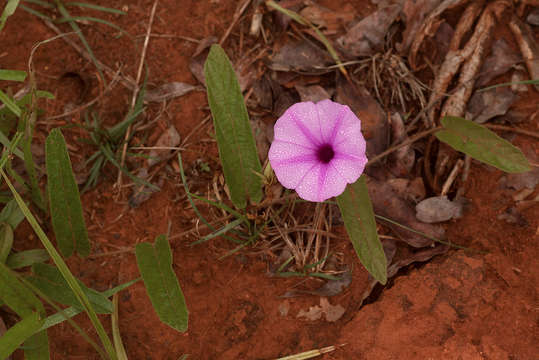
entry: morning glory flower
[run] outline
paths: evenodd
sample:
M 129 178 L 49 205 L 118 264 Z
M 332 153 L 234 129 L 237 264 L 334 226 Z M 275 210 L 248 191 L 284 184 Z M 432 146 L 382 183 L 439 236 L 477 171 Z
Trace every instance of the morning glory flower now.
M 361 131 L 361 123 L 349 107 L 329 100 L 323 100 L 317 103 L 309 102 L 302 102 L 292 105 L 277 121 L 274 127 L 274 139 L 271 145 L 268 156 L 271 165 L 279 182 L 286 188 L 295 189 L 299 196 L 307 201 L 321 202 L 343 193 L 347 184 L 355 182 L 363 172 L 367 159 L 365 154 L 366 144 Z

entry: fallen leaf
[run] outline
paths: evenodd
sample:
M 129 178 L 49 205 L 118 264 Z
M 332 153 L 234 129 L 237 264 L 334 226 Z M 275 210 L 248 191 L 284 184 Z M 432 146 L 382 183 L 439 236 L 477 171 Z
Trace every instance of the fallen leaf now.
M 157 149 L 151 149 L 149 153 L 148 168 L 164 160 L 168 154 L 170 154 L 173 149 L 170 149 L 179 146 L 181 140 L 180 135 L 176 129 L 172 124 L 166 131 L 162 133 L 156 142 L 154 146 Z M 158 149 L 160 148 L 166 148 L 164 149 Z
M 380 181 L 368 176 L 367 182 L 369 193 L 375 213 L 388 218 L 400 224 L 442 240 L 444 235 L 444 230 L 441 226 L 426 223 L 416 220 L 414 208 L 411 203 L 398 196 L 388 184 L 383 181 Z M 432 245 L 433 241 L 413 232 L 392 224 L 384 222 L 401 240 L 413 247 L 419 248 Z
M 521 60 L 520 55 L 511 48 L 504 39 L 498 39 L 493 42 L 490 55 L 486 58 L 479 72 L 480 75 L 475 85 L 478 88 L 484 87 L 494 78 L 507 72 L 507 71 Z
M 331 63 L 331 59 L 328 53 L 324 50 L 305 40 L 285 44 L 273 57 L 270 68 L 276 71 L 317 71 Z
M 320 297 L 320 306 L 314 306 L 310 307 L 308 311 L 301 309 L 297 315 L 297 319 L 302 317 L 309 321 L 315 321 L 321 319 L 322 315 L 326 315 L 325 316 L 326 321 L 330 322 L 334 322 L 340 319 L 345 312 L 345 308 L 340 305 L 331 305 L 326 297 Z
M 481 92 L 475 92 L 468 103 L 465 118 L 472 120 L 477 123 L 482 124 L 497 116 L 505 115 L 514 102 L 518 97 L 513 92 L 510 87 L 499 87 Z
M 401 43 L 397 44 L 396 48 L 401 54 L 405 54 L 408 50 L 413 41 L 428 15 L 433 10 L 439 5 L 442 0 L 405 0 L 402 8 L 403 20 L 405 24 L 405 28 L 402 34 L 403 39 Z
M 300 11 L 300 15 L 319 27 L 325 29 L 324 33 L 329 34 L 335 34 L 340 27 L 354 20 L 356 15 L 354 7 L 350 4 L 346 3 L 341 11 L 334 11 L 326 8 L 315 3 L 311 3 Z
M 539 8 L 536 7 L 530 12 L 526 19 L 526 21 L 530 24 L 535 26 L 539 26 Z
M 503 220 L 508 223 L 513 224 L 524 227 L 525 226 L 529 226 L 529 224 L 525 217 L 514 207 L 511 207 L 507 209 L 506 208 L 505 212 L 497 216 L 498 221 L 499 220 Z
M 339 304 L 335 305 L 331 305 L 328 300 L 327 298 L 323 297 L 320 298 L 320 303 L 322 310 L 322 311 L 325 315 L 326 320 L 329 322 L 334 322 L 340 319 L 344 313 L 345 312 L 345 308 Z
M 525 62 L 531 79 L 539 79 L 539 46 L 537 43 L 533 32 L 528 25 L 524 23 L 517 17 L 514 14 L 509 23 L 509 26 L 513 33 L 516 39 Z M 535 88 L 539 91 L 539 85 L 535 84 Z
M 422 177 L 417 177 L 411 180 L 407 178 L 400 178 L 388 179 L 386 183 L 391 186 L 391 187 L 400 198 L 416 203 L 424 199 L 426 195 L 426 191 L 424 183 Z
M 344 52 L 353 57 L 362 56 L 369 56 L 374 54 L 383 50 L 384 39 L 391 25 L 397 17 L 401 9 L 401 4 L 394 4 L 380 9 L 376 11 L 362 20 L 354 26 L 344 35 L 338 38 L 337 42 Z
M 144 101 L 149 102 L 159 102 L 182 96 L 194 90 L 196 87 L 190 84 L 185 83 L 181 82 L 170 82 L 162 85 L 154 89 L 146 91 L 144 95 Z
M 323 285 L 319 288 L 313 291 L 305 291 L 313 295 L 317 295 L 323 297 L 327 297 L 334 296 L 339 294 L 351 284 L 352 280 L 352 276 L 351 272 L 347 271 L 337 279 L 333 280 L 329 280 Z
M 330 96 L 325 89 L 318 85 L 306 86 L 296 85 L 295 88 L 300 96 L 302 102 L 310 101 L 315 102 L 330 98 Z
M 296 317 L 299 318 L 303 317 L 306 320 L 310 321 L 314 321 L 319 320 L 322 316 L 322 308 L 319 306 L 312 306 L 307 311 L 302 309 L 299 311 Z
M 336 95 L 336 101 L 342 104 L 348 105 L 351 109 L 361 121 L 362 132 L 367 141 L 367 157 L 372 157 L 387 149 L 389 136 L 389 126 L 387 116 L 378 103 L 364 87 L 358 86 L 353 87 L 346 79 L 339 78 L 337 82 Z
M 404 177 L 408 175 L 412 169 L 415 163 L 415 153 L 410 144 L 399 148 L 388 156 L 388 170 L 394 175 L 400 177 Z M 400 143 L 404 141 L 408 138 L 403 120 L 399 113 L 393 113 L 390 118 L 391 132 L 392 143 Z
M 462 203 L 451 201 L 445 196 L 429 197 L 416 205 L 416 215 L 417 219 L 425 223 L 436 223 L 445 221 L 462 216 L 463 207 Z
M 507 174 L 506 177 L 505 186 L 517 190 L 521 190 L 525 188 L 530 189 L 535 189 L 539 181 L 539 167 L 535 166 L 529 171 L 523 173 L 511 174 Z M 539 162 L 539 157 L 534 150 L 530 143 L 527 143 L 521 147 L 521 149 L 530 162 L 535 163 Z

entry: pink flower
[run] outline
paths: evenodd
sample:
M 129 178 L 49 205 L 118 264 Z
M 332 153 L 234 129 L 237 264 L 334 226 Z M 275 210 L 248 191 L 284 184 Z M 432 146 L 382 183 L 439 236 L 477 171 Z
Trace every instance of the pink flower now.
M 341 194 L 348 183 L 354 183 L 361 175 L 367 162 L 365 153 L 366 145 L 364 138 L 361 132 L 361 123 L 349 107 L 329 100 L 324 100 L 317 103 L 309 102 L 296 103 L 288 109 L 277 121 L 274 128 L 274 140 L 271 145 L 268 156 L 271 165 L 280 183 L 286 188 L 295 189 L 300 197 L 306 200 L 320 202 Z

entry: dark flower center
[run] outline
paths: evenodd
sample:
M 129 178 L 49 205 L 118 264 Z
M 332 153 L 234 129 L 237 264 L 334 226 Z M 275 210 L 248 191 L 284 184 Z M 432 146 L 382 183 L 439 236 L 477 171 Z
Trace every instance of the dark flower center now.
M 319 161 L 325 164 L 329 163 L 334 157 L 335 154 L 333 149 L 331 145 L 329 144 L 323 144 L 317 151 L 317 157 Z

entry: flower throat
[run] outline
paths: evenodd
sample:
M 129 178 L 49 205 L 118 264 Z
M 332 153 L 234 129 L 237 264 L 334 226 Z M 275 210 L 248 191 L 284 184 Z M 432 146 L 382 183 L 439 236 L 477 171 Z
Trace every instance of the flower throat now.
M 325 164 L 329 163 L 334 157 L 335 154 L 333 149 L 331 145 L 329 144 L 324 144 L 318 149 L 317 153 L 317 157 L 319 161 Z

